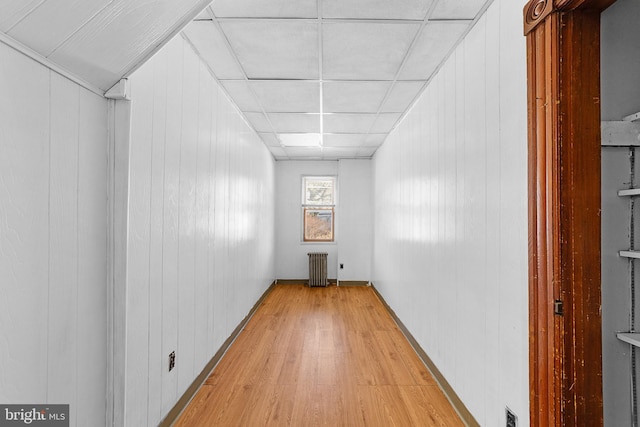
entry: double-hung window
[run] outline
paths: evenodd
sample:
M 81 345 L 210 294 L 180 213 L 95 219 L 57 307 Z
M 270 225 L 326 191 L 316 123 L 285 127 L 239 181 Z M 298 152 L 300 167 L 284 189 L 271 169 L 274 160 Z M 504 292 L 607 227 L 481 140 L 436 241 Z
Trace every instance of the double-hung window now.
M 303 240 L 305 242 L 334 242 L 334 237 L 336 182 L 335 177 L 304 176 L 302 182 L 302 186 Z

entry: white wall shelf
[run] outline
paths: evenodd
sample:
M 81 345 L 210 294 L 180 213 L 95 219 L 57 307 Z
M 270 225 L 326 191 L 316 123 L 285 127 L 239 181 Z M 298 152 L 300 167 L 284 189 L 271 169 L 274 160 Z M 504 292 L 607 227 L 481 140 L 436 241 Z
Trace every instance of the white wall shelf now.
M 619 121 L 601 121 L 601 135 L 602 137 L 601 146 L 640 146 L 640 121 L 625 120 L 627 119 Z
M 625 342 L 637 347 L 640 347 L 640 333 L 636 333 L 630 332 L 628 333 L 617 333 L 616 335 L 618 339 Z
M 630 121 L 632 122 L 640 120 L 640 112 L 629 115 L 623 118 L 624 121 Z
M 631 189 L 619 190 L 618 192 L 618 196 L 636 196 L 640 195 L 640 188 L 633 188 Z
M 632 258 L 640 258 L 640 251 L 628 250 L 623 250 L 619 251 L 619 256 L 623 257 Z

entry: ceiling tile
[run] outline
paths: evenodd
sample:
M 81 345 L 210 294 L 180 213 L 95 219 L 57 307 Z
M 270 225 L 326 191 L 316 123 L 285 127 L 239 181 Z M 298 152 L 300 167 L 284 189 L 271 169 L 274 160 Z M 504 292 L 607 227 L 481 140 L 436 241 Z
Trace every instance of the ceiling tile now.
M 431 19 L 474 19 L 487 1 L 493 1 L 491 0 L 439 0 L 430 18 Z
M 281 147 L 280 141 L 278 139 L 273 133 L 259 133 L 259 136 L 268 147 Z
M 401 116 L 401 113 L 383 113 L 379 114 L 370 131 L 372 133 L 386 133 L 390 132 L 393 127 Z
M 194 21 L 184 29 L 184 33 L 200 54 L 202 58 L 209 66 L 218 79 L 244 79 L 244 74 L 233 56 L 224 40 L 223 36 L 216 25 L 211 21 Z
M 270 151 L 277 160 L 284 160 L 288 159 L 286 152 L 283 148 L 279 147 L 269 147 Z
M 290 112 L 313 113 L 319 113 L 320 107 L 320 91 L 319 82 L 293 81 L 252 81 L 251 84 L 259 101 L 267 112 Z
M 323 88 L 324 104 L 323 108 L 325 113 L 373 113 L 377 112 L 384 97 L 392 82 L 352 81 L 345 81 L 343 82 L 323 82 Z
M 323 18 L 354 19 L 398 19 L 421 20 L 425 18 L 428 9 L 433 0 L 328 0 L 323 0 L 322 9 Z
M 323 75 L 324 79 L 390 80 L 394 78 L 410 45 L 420 26 L 416 23 L 334 23 L 323 23 Z
M 290 113 L 269 113 L 268 116 L 276 132 L 313 133 L 320 133 L 320 114 Z
M 324 114 L 324 124 L 323 128 L 326 133 L 368 133 L 376 118 L 376 114 Z
M 393 112 L 401 113 L 405 112 L 418 94 L 424 85 L 424 82 L 420 81 L 399 81 L 396 82 L 383 106 L 381 111 L 386 113 Z
M 240 17 L 263 18 L 317 18 L 317 7 L 316 0 L 267 0 L 217 0 L 212 3 L 212 9 L 217 17 Z
M 220 24 L 247 76 L 252 79 L 318 79 L 319 73 L 318 26 L 317 22 L 307 22 L 280 20 L 261 20 L 243 21 L 224 21 Z
M 273 131 L 267 119 L 263 113 L 257 112 L 245 112 L 244 114 L 247 119 L 253 127 L 257 132 L 273 132 Z
M 247 82 L 243 80 L 227 80 L 225 81 L 221 81 L 221 83 L 228 93 L 233 102 L 236 104 L 241 111 L 258 112 L 261 110 L 259 103 L 257 102 L 250 89 Z
M 388 135 L 386 134 L 367 134 L 362 145 L 365 146 L 374 146 L 376 147 L 382 144 Z
M 399 76 L 400 80 L 424 80 L 428 79 L 450 52 L 467 29 L 469 24 L 461 22 L 430 22 L 425 26 L 416 43 Z
M 361 147 L 357 152 L 357 156 L 360 157 L 371 157 L 377 151 L 378 147 Z
M 349 147 L 324 147 L 322 151 L 323 153 L 323 158 L 327 159 L 353 158 L 357 156 L 358 149 Z
M 206 8 L 195 18 L 196 22 L 198 20 L 211 20 L 212 18 L 209 12 L 209 10 L 210 9 Z
M 326 147 L 357 147 L 362 146 L 364 142 L 367 134 L 325 134 L 323 140 L 323 145 Z
M 321 135 L 318 133 L 282 133 L 277 135 L 281 143 L 281 145 L 285 147 L 303 147 L 307 148 L 312 147 L 321 147 Z
M 322 158 L 322 149 L 319 147 L 287 147 L 283 149 L 289 158 Z

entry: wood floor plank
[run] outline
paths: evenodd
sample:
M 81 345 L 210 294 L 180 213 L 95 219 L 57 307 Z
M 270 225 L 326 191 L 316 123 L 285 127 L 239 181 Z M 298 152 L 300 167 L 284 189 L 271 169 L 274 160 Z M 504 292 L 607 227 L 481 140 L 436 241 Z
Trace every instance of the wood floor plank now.
M 463 426 L 461 420 L 372 290 L 365 287 L 346 287 L 310 288 L 300 285 L 276 285 L 264 301 L 175 424 L 180 427 L 195 426 L 408 426 Z

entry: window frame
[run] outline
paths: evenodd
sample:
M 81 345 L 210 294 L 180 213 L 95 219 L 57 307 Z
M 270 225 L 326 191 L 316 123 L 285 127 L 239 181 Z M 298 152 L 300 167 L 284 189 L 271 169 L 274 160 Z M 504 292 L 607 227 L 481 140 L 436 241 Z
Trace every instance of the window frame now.
M 337 188 L 337 176 L 333 175 L 303 175 L 301 178 L 301 239 L 302 243 L 319 244 L 335 244 L 336 240 L 336 226 Z M 331 239 L 320 239 L 308 238 L 306 233 L 307 229 L 307 212 L 316 210 L 329 211 L 331 215 Z M 332 198 L 333 204 L 323 204 L 307 203 L 307 182 L 311 180 L 331 180 L 333 184 Z

